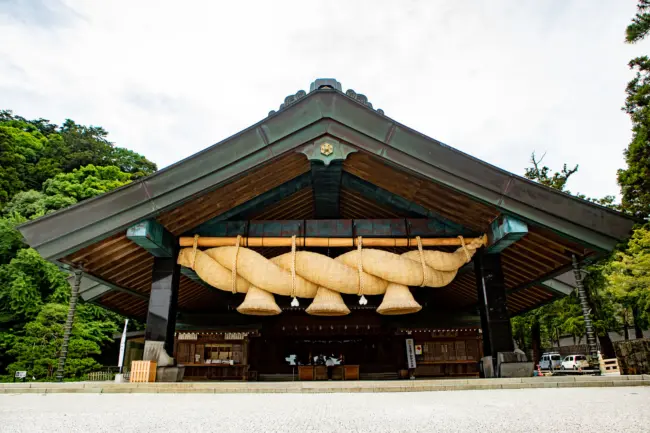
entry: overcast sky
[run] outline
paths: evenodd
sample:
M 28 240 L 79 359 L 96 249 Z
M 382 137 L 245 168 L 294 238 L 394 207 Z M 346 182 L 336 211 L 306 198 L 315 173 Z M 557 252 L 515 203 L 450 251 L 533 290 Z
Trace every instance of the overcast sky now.
M 225 138 L 262 119 L 288 95 L 308 86 L 317 77 L 335 77 L 344 87 L 364 94 L 390 117 L 425 134 L 509 171 L 522 174 L 533 151 L 546 155 L 544 162 L 558 170 L 564 162 L 581 166 L 569 185 L 569 190 L 595 196 L 618 194 L 615 171 L 624 165 L 622 153 L 631 136 L 628 116 L 620 110 L 625 98 L 624 88 L 632 75 L 626 66 L 630 58 L 650 52 L 648 42 L 631 46 L 623 43 L 625 28 L 635 12 L 636 0 L 534 1 L 511 0 L 471 1 L 258 1 L 136 1 L 0 0 L 0 107 L 29 118 L 43 117 L 60 124 L 65 118 L 107 128 L 112 142 L 144 154 L 161 168 Z

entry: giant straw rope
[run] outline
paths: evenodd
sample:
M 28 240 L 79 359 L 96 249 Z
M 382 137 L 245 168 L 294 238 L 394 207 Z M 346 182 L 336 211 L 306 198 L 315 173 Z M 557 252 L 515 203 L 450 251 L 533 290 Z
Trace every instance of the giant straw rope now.
M 316 298 L 306 311 L 310 314 L 331 316 L 348 314 L 349 310 L 341 298 L 341 294 L 359 295 L 365 301 L 364 295 L 385 295 L 382 303 L 377 310 L 380 314 L 405 314 L 415 312 L 421 309 L 410 293 L 408 286 L 442 287 L 448 285 L 456 276 L 458 269 L 470 261 L 476 250 L 484 244 L 480 237 L 467 245 L 460 237 L 461 247 L 451 253 L 423 249 L 419 237 L 417 250 L 407 252 L 400 255 L 377 249 L 361 249 L 362 239 L 358 238 L 358 249 L 343 254 L 335 258 L 309 251 L 296 251 L 294 236 L 291 252 L 268 259 L 251 249 L 239 246 L 239 236 L 235 246 L 216 247 L 202 251 L 197 248 L 197 236 L 192 247 L 181 249 L 178 259 L 180 265 L 193 269 L 203 281 L 220 290 L 248 294 L 238 311 L 245 314 L 262 315 L 273 315 L 281 312 L 272 295 L 290 296 L 295 299 L 292 305 L 297 305 L 297 298 Z

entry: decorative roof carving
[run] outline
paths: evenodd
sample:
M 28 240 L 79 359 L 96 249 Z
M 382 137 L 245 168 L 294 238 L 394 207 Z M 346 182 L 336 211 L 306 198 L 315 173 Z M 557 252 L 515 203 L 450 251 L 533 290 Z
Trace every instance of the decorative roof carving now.
M 299 90 L 299 91 L 292 95 L 287 96 L 282 104 L 280 105 L 279 110 L 280 111 L 292 104 L 305 97 L 308 94 L 303 90 Z M 276 113 L 276 111 L 275 110 L 271 110 L 268 115 L 270 116 Z
M 341 83 L 334 79 L 328 79 L 316 79 L 310 86 L 310 93 L 323 88 L 332 89 L 342 92 L 342 88 Z M 299 90 L 297 93 L 287 96 L 284 101 L 280 106 L 278 111 L 280 111 L 295 103 L 306 96 L 308 94 L 303 90 Z M 371 103 L 370 103 L 365 95 L 356 93 L 353 89 L 349 89 L 344 93 L 352 99 L 371 109 L 374 109 Z M 377 109 L 376 112 L 382 115 L 385 115 L 383 109 Z M 271 110 L 268 115 L 270 116 L 276 113 L 276 110 Z
M 372 103 L 369 102 L 367 97 L 363 94 L 357 93 L 352 89 L 348 89 L 345 94 L 349 97 L 366 106 L 372 109 L 374 109 Z M 382 109 L 378 109 L 376 110 L 379 114 L 384 115 L 384 111 Z

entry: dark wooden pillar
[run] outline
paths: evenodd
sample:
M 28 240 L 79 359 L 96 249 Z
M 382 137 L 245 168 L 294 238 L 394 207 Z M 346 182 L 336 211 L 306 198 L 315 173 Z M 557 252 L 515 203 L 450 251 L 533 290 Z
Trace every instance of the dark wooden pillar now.
M 501 263 L 500 254 L 487 254 L 483 251 L 479 251 L 475 256 L 475 271 L 483 337 L 484 356 L 491 356 L 496 358 L 498 352 L 514 352 L 514 346 L 509 314 L 507 310 L 505 286 Z
M 173 354 L 174 336 L 175 330 L 179 283 L 180 281 L 180 267 L 176 262 L 176 258 L 158 257 L 154 257 L 152 276 L 152 285 L 149 303 L 145 333 L 145 340 L 150 341 L 165 342 L 164 348 L 170 356 Z

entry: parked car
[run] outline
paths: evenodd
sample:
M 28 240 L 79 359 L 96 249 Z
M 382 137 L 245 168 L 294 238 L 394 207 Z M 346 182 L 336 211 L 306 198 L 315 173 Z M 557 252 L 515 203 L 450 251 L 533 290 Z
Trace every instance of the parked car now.
M 564 358 L 561 365 L 561 369 L 572 369 L 577 370 L 581 368 L 588 368 L 589 364 L 585 355 L 569 355 Z
M 562 358 L 560 354 L 555 352 L 553 353 L 544 353 L 541 358 L 539 365 L 540 369 L 545 370 L 557 369 L 561 367 L 562 362 Z

